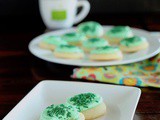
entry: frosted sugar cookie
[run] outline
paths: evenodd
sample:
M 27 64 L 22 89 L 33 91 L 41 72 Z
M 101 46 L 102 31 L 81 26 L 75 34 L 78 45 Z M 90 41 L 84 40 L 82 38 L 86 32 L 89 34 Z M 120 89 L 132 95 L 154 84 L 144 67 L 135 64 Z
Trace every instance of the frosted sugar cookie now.
M 132 31 L 129 26 L 116 26 L 114 27 L 105 33 L 104 37 L 108 40 L 110 44 L 119 44 L 119 43 L 122 39 L 132 37 L 133 35 Z
M 104 46 L 106 47 L 102 47 L 92 50 L 90 53 L 89 59 L 90 58 L 92 60 L 102 61 L 109 60 L 121 60 L 123 58 L 123 54 L 122 53 L 118 47 L 108 46 Z
M 87 39 L 85 35 L 86 34 L 73 32 L 71 33 L 67 33 L 62 36 L 62 38 L 66 41 L 71 45 L 75 45 L 80 46 L 81 45 L 83 41 Z
M 62 46 L 58 46 L 53 53 L 55 57 L 69 59 L 80 59 L 84 57 L 84 53 L 83 50 L 76 46 L 68 45 L 60 45 Z
M 46 49 L 54 50 L 57 46 L 62 45 L 67 45 L 67 42 L 63 40 L 62 39 L 60 36 L 46 36 L 48 37 L 44 37 L 43 39 L 39 44 L 40 47 Z
M 103 28 L 104 27 L 100 26 L 102 25 L 97 22 L 93 21 L 87 21 L 89 22 L 84 22 L 78 25 L 78 32 L 83 33 L 89 38 L 97 37 L 101 37 L 103 34 L 104 33 Z
M 41 113 L 40 120 L 85 120 L 84 116 L 81 112 L 80 114 L 75 107 L 71 105 L 67 104 L 62 104 L 58 105 L 52 105 L 48 107 Z
M 83 113 L 83 116 L 84 114 L 86 120 L 94 119 L 103 115 L 106 113 L 106 106 L 103 101 L 102 97 L 96 94 L 92 93 L 81 93 L 83 94 L 79 94 L 72 97 L 67 100 L 67 104 L 68 103 L 75 106 L 78 110 L 79 112 Z
M 136 52 L 143 49 L 146 49 L 149 45 L 146 39 L 147 38 L 135 36 L 134 37 L 128 38 L 123 39 L 120 43 L 120 49 L 125 52 Z
M 100 47 L 102 47 L 108 45 L 108 43 L 105 39 L 101 38 L 91 38 L 89 39 L 85 41 L 84 41 L 82 46 L 85 52 L 89 52 L 94 49 Z

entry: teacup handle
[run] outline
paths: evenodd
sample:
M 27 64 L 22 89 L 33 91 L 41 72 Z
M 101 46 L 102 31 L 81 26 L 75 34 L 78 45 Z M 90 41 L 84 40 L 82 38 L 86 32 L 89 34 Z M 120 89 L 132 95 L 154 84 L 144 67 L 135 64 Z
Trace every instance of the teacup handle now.
M 74 24 L 76 24 L 83 20 L 88 14 L 90 10 L 90 3 L 89 2 L 85 0 L 80 0 L 82 1 L 78 1 L 77 6 L 78 7 L 82 7 L 82 9 L 78 15 L 76 17 L 74 21 Z

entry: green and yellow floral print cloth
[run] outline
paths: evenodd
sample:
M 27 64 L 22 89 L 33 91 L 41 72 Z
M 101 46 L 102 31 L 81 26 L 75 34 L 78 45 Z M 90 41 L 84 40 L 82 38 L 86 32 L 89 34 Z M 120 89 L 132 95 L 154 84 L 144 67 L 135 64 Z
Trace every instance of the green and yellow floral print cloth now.
M 160 52 L 158 55 L 148 60 L 127 65 L 112 66 L 102 67 L 86 67 L 78 68 L 74 69 L 73 73 L 72 78 L 84 79 L 93 81 L 97 81 L 115 84 L 119 84 L 123 85 L 134 86 L 148 87 L 148 86 L 160 88 Z

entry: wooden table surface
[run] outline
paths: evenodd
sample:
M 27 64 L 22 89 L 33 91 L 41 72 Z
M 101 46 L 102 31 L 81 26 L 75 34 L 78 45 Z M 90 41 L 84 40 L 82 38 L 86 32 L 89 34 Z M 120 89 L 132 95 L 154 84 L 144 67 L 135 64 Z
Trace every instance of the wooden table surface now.
M 36 36 L 42 33 L 42 32 L 10 32 L 0 33 L 0 42 L 1 40 L 0 47 L 0 120 L 20 101 L 38 82 L 44 79 L 68 80 L 71 80 L 70 76 L 74 67 L 69 66 L 65 66 L 57 64 L 49 63 L 39 59 L 30 54 L 27 47 L 30 40 Z M 160 120 L 160 89 L 152 88 L 141 88 L 142 94 L 133 120 Z M 160 30 L 160 24 L 154 19 L 154 16 L 149 18 L 145 16 L 141 17 L 134 18 L 136 17 L 119 17 L 117 23 L 115 19 L 111 18 L 106 18 L 108 23 L 111 24 L 127 24 L 135 27 L 142 28 L 150 30 Z M 107 24 L 104 19 L 100 19 L 100 20 L 95 17 L 92 18 L 102 23 Z

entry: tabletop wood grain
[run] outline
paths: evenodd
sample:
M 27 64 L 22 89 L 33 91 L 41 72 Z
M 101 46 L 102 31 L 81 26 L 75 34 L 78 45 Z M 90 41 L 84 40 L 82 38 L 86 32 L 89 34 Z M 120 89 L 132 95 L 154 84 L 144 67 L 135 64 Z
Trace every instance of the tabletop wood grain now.
M 50 63 L 46 62 L 35 57 L 29 53 L 28 48 L 28 44 L 31 39 L 43 32 L 18 32 L 16 33 L 0 33 L 0 89 L 0 120 L 20 101 L 38 82 L 44 79 L 66 80 L 70 81 L 71 80 L 70 76 L 74 67 L 75 66 L 68 66 Z M 160 120 L 160 89 L 152 88 L 141 88 L 142 94 L 133 120 Z M 146 18 L 146 16 L 139 20 L 140 16 L 137 19 L 128 17 L 126 18 L 119 18 L 119 23 L 115 22 L 117 21 L 111 17 L 107 22 L 111 24 L 117 24 L 121 23 L 128 24 L 135 27 L 148 29 L 149 30 L 160 30 L 160 24 L 155 25 L 152 19 L 155 17 Z M 106 24 L 103 19 L 98 20 L 105 24 Z M 80 81 L 85 82 L 80 80 L 73 80 L 76 81 Z M 157 24 L 157 19 L 156 22 Z

